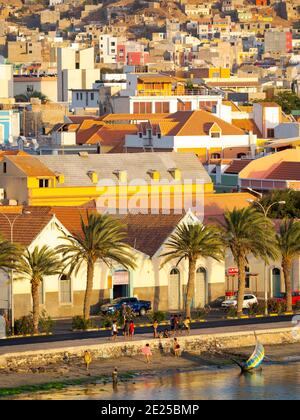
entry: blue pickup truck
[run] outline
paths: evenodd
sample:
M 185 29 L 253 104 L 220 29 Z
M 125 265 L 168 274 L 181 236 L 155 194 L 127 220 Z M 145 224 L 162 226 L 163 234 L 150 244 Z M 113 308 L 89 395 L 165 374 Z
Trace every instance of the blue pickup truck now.
M 143 316 L 147 313 L 146 312 L 151 310 L 151 302 L 149 301 L 139 300 L 136 298 L 116 298 L 118 299 L 114 299 L 111 303 L 105 304 L 100 307 L 101 312 L 104 314 L 112 314 L 119 310 L 121 310 L 124 304 L 125 305 L 131 308 L 134 312 L 139 314 L 139 315 Z

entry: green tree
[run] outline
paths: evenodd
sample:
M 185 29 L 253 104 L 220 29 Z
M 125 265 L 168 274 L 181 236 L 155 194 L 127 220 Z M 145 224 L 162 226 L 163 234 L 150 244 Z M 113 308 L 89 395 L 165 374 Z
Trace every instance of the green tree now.
M 236 209 L 225 212 L 225 221 L 223 225 L 223 238 L 225 246 L 230 249 L 239 271 L 239 275 L 237 305 L 237 312 L 239 317 L 243 312 L 243 305 L 246 282 L 246 268 L 248 264 L 248 259 L 251 254 L 257 258 L 263 258 L 266 262 L 269 258 L 276 259 L 278 254 L 276 244 L 274 227 L 271 221 L 254 208 L 249 207 L 242 209 Z
M 93 287 L 95 265 L 98 260 L 104 262 L 108 267 L 112 267 L 114 262 L 128 269 L 130 268 L 135 269 L 135 264 L 133 254 L 129 246 L 124 242 L 127 235 L 125 228 L 117 219 L 109 215 L 89 214 L 87 220 L 86 224 L 81 216 L 81 232 L 77 234 L 67 237 L 68 244 L 59 246 L 58 250 L 63 256 L 66 266 L 69 267 L 70 273 L 74 271 L 77 275 L 83 263 L 86 263 L 87 269 L 87 274 L 86 289 L 84 301 L 83 315 L 86 320 L 90 317 L 91 296 Z
M 297 94 L 291 91 L 281 91 L 283 92 L 279 92 L 270 99 L 267 99 L 262 102 L 268 102 L 272 101 L 277 103 L 277 104 L 281 106 L 282 110 L 287 114 L 291 114 L 292 111 L 300 108 L 300 99 Z
M 16 102 L 31 102 L 29 101 L 33 98 L 37 98 L 41 100 L 43 102 L 47 101 L 47 97 L 43 94 L 40 92 L 35 91 L 33 92 L 32 92 L 25 94 L 16 95 L 15 98 Z
M 39 289 L 43 281 L 46 276 L 52 276 L 61 274 L 63 270 L 62 262 L 57 255 L 57 251 L 49 248 L 49 247 L 45 245 L 40 248 L 37 245 L 32 252 L 27 248 L 17 263 L 15 268 L 19 275 L 29 279 L 31 284 L 31 290 L 33 305 L 33 323 L 34 333 L 38 333 L 39 315 Z
M 2 236 L 0 236 L 0 268 L 1 270 L 14 269 L 15 267 L 16 262 L 18 259 L 21 253 L 21 249 L 18 245 L 14 244 L 13 244 L 9 241 L 4 240 Z
M 295 258 L 300 256 L 300 222 L 293 219 L 286 219 L 280 224 L 279 232 L 276 236 L 277 244 L 282 260 L 282 268 L 284 275 L 285 284 L 287 299 L 287 310 L 292 311 L 292 285 L 291 277 L 292 263 Z
M 296 218 L 300 218 L 300 192 L 288 189 L 284 190 L 273 190 L 263 195 L 263 196 L 259 201 L 263 206 L 265 208 L 276 202 L 285 201 L 285 205 L 281 205 L 279 204 L 275 205 L 270 209 L 269 216 L 272 219 Z M 259 211 L 259 207 L 255 204 L 254 205 Z
M 177 260 L 177 266 L 183 260 L 188 260 L 188 281 L 185 302 L 185 306 L 186 316 L 190 317 L 191 307 L 192 300 L 194 296 L 195 286 L 195 279 L 197 262 L 200 257 L 205 258 L 209 257 L 219 261 L 223 260 L 224 256 L 224 248 L 219 229 L 214 226 L 205 226 L 198 222 L 191 224 L 183 223 L 182 225 L 178 226 L 174 234 L 172 234 L 169 240 L 166 244 L 167 251 L 160 256 L 164 258 L 162 266 L 173 260 Z

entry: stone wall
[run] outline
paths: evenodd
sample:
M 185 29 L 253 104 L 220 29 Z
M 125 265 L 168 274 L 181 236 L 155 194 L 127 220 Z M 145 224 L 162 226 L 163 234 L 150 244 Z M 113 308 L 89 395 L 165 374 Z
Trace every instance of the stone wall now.
M 88 349 L 92 353 L 93 359 L 104 358 L 115 359 L 124 356 L 134 356 L 140 353 L 142 348 L 146 343 L 150 344 L 151 348 L 154 352 L 169 353 L 171 349 L 173 341 L 172 339 L 148 339 L 131 342 L 117 342 L 113 344 L 111 342 L 87 346 L 68 347 L 64 348 L 4 354 L 0 356 L 0 368 L 8 368 L 13 370 L 24 368 L 29 369 L 35 367 L 37 368 L 61 362 L 65 359 L 77 361 L 80 357 L 81 361 L 84 351 Z M 232 333 L 201 335 L 197 335 L 185 337 L 179 337 L 178 340 L 183 351 L 187 351 L 191 353 L 198 354 L 209 351 L 217 351 L 247 347 L 255 345 L 255 335 L 251 332 L 239 332 Z M 262 330 L 257 332 L 258 339 L 265 345 L 291 344 L 300 342 L 300 336 L 294 337 L 292 328 Z

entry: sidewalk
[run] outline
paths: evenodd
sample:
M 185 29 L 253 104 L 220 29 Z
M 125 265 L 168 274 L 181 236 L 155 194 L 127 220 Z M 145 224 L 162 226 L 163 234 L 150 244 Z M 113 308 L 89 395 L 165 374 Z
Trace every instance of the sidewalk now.
M 0 355 L 4 355 L 35 351 L 56 349 L 73 348 L 85 346 L 88 347 L 93 345 L 109 343 L 113 344 L 110 340 L 110 333 L 108 330 L 107 337 L 92 338 L 88 339 L 69 340 L 63 341 L 31 344 L 17 345 L 11 345 L 0 347 Z M 274 330 L 284 328 L 291 328 L 292 326 L 291 322 L 278 322 L 280 323 L 270 324 L 248 325 L 224 327 L 217 328 L 197 329 L 191 330 L 190 336 L 217 334 L 220 333 L 236 333 L 249 331 L 249 335 L 255 331 L 268 330 Z M 146 333 L 135 336 L 133 341 L 136 342 L 153 338 L 153 333 Z M 126 342 L 120 334 L 116 342 L 119 343 L 124 343 Z

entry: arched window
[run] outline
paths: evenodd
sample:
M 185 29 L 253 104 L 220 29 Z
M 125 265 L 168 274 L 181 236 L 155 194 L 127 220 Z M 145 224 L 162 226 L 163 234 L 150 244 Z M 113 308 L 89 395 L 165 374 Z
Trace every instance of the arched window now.
M 274 268 L 272 271 L 272 285 L 273 297 L 280 297 L 281 295 L 281 272 L 279 268 Z
M 180 294 L 181 296 L 180 289 L 180 272 L 177 268 L 173 268 L 170 272 L 169 281 L 169 309 L 172 310 L 176 310 L 180 309 Z
M 245 280 L 246 287 L 245 285 L 246 289 L 248 289 L 250 288 L 250 271 L 249 267 L 245 267 L 246 277 L 246 282 Z
M 72 303 L 72 298 L 71 281 L 70 277 L 69 277 L 66 275 L 62 275 L 60 279 L 60 303 L 64 304 L 68 304 Z
M 207 272 L 205 268 L 203 267 L 199 267 L 196 272 L 195 286 L 195 290 L 193 302 L 193 307 L 196 308 L 203 308 L 207 302 Z

